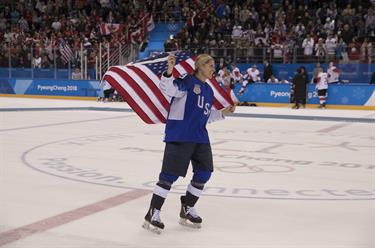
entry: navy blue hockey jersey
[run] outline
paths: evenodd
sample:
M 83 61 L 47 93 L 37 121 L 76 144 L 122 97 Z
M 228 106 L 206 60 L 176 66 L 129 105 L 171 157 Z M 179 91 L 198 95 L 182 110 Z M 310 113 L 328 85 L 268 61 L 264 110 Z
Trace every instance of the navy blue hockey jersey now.
M 206 127 L 207 122 L 223 119 L 221 110 L 211 109 L 214 98 L 214 94 L 212 88 L 206 83 L 201 81 L 193 75 L 187 74 L 184 77 L 175 79 L 173 77 L 169 77 L 162 76 L 160 85 L 160 89 L 169 96 L 172 97 L 165 130 L 164 142 L 188 142 L 209 144 L 209 139 Z

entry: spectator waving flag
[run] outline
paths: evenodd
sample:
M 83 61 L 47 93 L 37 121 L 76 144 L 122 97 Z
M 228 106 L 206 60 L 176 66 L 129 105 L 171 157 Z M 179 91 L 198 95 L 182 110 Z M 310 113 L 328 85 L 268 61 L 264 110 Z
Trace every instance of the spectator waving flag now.
M 59 49 L 60 53 L 62 57 L 62 61 L 63 59 L 64 63 L 66 63 L 70 62 L 73 58 L 73 52 L 69 45 L 65 40 L 61 38 L 60 40 Z
M 147 15 L 146 20 L 146 29 L 149 33 L 150 32 L 155 28 L 155 25 L 152 14 L 151 13 Z
M 167 118 L 171 98 L 163 93 L 159 88 L 160 78 L 162 73 L 167 70 L 167 61 L 168 53 L 161 53 L 139 61 L 134 63 L 130 63 L 124 66 L 116 66 L 110 67 L 108 71 L 103 75 L 103 80 L 109 83 L 123 98 L 138 115 L 143 121 L 149 124 L 165 123 Z M 194 70 L 194 63 L 195 57 L 191 57 L 189 52 L 180 51 L 175 53 L 176 59 L 176 65 L 173 70 L 173 75 L 175 78 L 187 73 L 192 73 Z M 213 107 L 217 109 L 221 109 L 234 104 L 233 100 L 224 89 L 220 87 L 216 79 L 210 79 L 206 81 L 210 85 L 214 92 L 214 100 Z
M 118 31 L 122 28 L 121 24 L 107 23 L 103 23 L 101 24 L 100 25 L 100 31 L 102 35 L 109 35 Z

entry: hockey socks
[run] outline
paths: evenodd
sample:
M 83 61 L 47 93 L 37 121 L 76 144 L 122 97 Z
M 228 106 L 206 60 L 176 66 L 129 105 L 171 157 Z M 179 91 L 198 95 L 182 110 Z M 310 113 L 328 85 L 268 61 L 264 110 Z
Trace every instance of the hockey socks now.
M 319 97 L 320 108 L 325 108 L 326 102 L 326 97 L 322 96 Z
M 201 195 L 205 184 L 210 178 L 212 172 L 207 170 L 195 170 L 194 173 L 193 177 L 190 183 L 187 188 L 186 195 L 184 198 L 184 204 L 185 204 L 190 207 L 194 207 L 196 203 Z
M 151 201 L 151 207 L 155 208 L 159 210 L 161 209 L 162 205 L 163 205 L 169 191 L 170 191 L 171 187 L 172 184 L 166 181 L 159 181 L 156 185 L 154 189 L 153 194 Z
M 192 207 L 194 207 L 200 196 L 204 187 L 204 183 L 199 183 L 192 181 L 191 182 L 188 186 L 186 193 L 186 195 L 184 198 L 184 203 L 189 206 Z
M 159 175 L 159 181 L 157 182 L 153 192 L 153 194 L 151 202 L 151 207 L 160 210 L 162 206 L 163 205 L 168 193 L 170 190 L 173 183 L 174 182 L 178 179 L 178 176 L 173 175 L 162 172 Z
M 164 224 L 161 220 L 160 215 L 160 210 L 167 196 L 167 195 L 171 188 L 171 183 L 170 183 L 166 181 L 159 180 L 154 189 L 153 195 L 151 201 L 150 207 L 146 214 L 145 219 L 145 221 L 142 227 L 155 233 L 160 234 L 161 234 L 161 232 L 164 228 Z

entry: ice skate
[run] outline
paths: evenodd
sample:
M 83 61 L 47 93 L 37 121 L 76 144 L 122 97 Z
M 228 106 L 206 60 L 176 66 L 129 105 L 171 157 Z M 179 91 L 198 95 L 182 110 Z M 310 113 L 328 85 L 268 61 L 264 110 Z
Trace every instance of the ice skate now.
M 164 228 L 164 223 L 161 222 L 160 215 L 160 210 L 158 210 L 154 208 L 150 208 L 147 213 L 145 217 L 145 223 L 141 226 L 147 230 L 148 230 L 157 234 L 161 234 L 161 233 Z
M 199 216 L 196 211 L 194 207 L 187 206 L 184 202 L 184 196 L 181 196 L 181 204 L 180 219 L 179 223 L 182 225 L 193 228 L 197 228 L 197 229 L 201 228 L 202 219 Z

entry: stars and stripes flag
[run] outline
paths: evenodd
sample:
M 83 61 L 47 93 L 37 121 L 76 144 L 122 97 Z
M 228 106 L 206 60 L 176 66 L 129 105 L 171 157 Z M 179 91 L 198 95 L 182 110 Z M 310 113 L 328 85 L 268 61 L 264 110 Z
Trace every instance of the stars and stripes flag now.
M 70 62 L 73 59 L 74 55 L 72 50 L 68 43 L 63 39 L 60 39 L 59 48 L 60 53 L 65 64 L 66 63 Z
M 152 14 L 151 13 L 147 15 L 146 20 L 146 26 L 145 24 L 147 32 L 151 32 L 155 27 L 155 25 Z
M 167 61 L 168 53 L 161 53 L 139 61 L 122 66 L 113 66 L 103 75 L 103 80 L 109 83 L 122 97 L 145 123 L 152 124 L 165 123 L 167 118 L 171 98 L 163 93 L 159 88 L 160 79 L 163 72 L 167 70 Z M 189 52 L 175 52 L 176 64 L 173 70 L 173 76 L 176 78 L 186 73 L 192 73 L 194 70 L 194 64 L 195 56 L 191 57 Z M 234 104 L 230 96 L 219 84 L 215 79 L 210 79 L 206 81 L 214 91 L 214 100 L 213 107 L 217 109 L 221 109 Z

